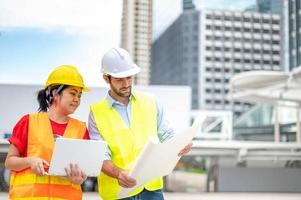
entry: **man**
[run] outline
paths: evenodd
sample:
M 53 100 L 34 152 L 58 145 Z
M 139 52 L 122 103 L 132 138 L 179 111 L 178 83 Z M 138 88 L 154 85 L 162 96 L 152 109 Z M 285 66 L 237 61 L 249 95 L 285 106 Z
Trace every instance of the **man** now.
M 133 165 L 149 138 L 154 135 L 159 137 L 160 141 L 164 141 L 172 136 L 174 132 L 166 120 L 162 106 L 151 96 L 147 94 L 139 92 L 132 92 L 132 82 L 135 74 L 139 73 L 140 69 L 132 60 L 129 54 L 126 50 L 119 48 L 112 48 L 102 58 L 102 71 L 104 80 L 110 85 L 110 89 L 105 99 L 95 104 L 91 105 L 91 111 L 89 117 L 89 133 L 91 139 L 102 140 L 108 142 L 108 147 L 106 155 L 106 159 L 103 164 L 102 171 L 98 179 L 99 194 L 104 200 L 111 199 L 118 199 L 118 193 L 121 187 L 128 188 L 135 186 L 136 182 L 133 178 L 127 175 L 127 172 L 132 169 Z M 163 186 L 163 182 L 162 178 L 157 178 L 138 188 L 129 195 L 128 200 L 136 199 L 149 200 L 164 200 L 163 195 L 161 190 Z M 188 144 L 179 154 L 180 157 L 190 151 L 192 144 Z

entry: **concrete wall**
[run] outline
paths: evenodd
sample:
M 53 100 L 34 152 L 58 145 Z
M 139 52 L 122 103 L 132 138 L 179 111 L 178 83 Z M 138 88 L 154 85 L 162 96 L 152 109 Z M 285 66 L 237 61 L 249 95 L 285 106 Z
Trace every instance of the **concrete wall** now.
M 11 132 L 16 122 L 25 114 L 38 111 L 38 103 L 36 99 L 37 93 L 42 87 L 41 85 L 22 85 L 4 84 L 0 84 L 0 92 L 1 96 L 0 101 L 0 134 L 7 132 Z M 162 103 L 165 108 L 166 114 L 171 124 L 174 126 L 175 130 L 180 130 L 190 125 L 190 107 L 191 92 L 189 87 L 183 86 L 136 86 L 135 89 L 152 93 L 158 101 Z M 103 87 L 96 88 L 91 88 L 93 92 L 83 93 L 81 104 L 73 116 L 81 120 L 88 121 L 89 109 L 90 104 L 98 101 L 106 96 L 108 88 Z
M 218 171 L 217 188 L 216 188 L 218 192 L 301 192 L 301 169 L 295 168 L 270 168 L 248 167 L 249 168 L 241 167 L 219 167 L 217 171 Z

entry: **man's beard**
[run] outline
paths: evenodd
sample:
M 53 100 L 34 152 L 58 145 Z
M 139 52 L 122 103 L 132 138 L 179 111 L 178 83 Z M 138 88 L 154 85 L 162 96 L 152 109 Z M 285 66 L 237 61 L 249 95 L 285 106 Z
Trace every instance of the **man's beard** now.
M 131 87 L 129 88 L 129 92 L 124 93 L 120 91 L 116 91 L 118 90 L 112 85 L 111 84 L 111 88 L 114 92 L 115 93 L 119 96 L 122 97 L 130 97 L 131 93 Z

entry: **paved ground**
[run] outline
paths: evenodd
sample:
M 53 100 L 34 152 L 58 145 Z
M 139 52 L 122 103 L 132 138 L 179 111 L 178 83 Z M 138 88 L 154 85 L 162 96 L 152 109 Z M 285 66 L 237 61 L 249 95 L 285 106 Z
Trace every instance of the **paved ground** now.
M 301 193 L 165 193 L 164 195 L 166 200 L 301 200 Z M 84 200 L 98 200 L 100 199 L 97 193 L 92 192 L 90 193 L 84 193 Z M 3 200 L 8 199 L 8 194 L 6 193 L 0 193 L 0 199 Z
M 197 193 L 199 194 L 191 193 L 168 193 L 164 196 L 166 200 L 301 200 L 301 194 L 291 193 L 239 193 Z

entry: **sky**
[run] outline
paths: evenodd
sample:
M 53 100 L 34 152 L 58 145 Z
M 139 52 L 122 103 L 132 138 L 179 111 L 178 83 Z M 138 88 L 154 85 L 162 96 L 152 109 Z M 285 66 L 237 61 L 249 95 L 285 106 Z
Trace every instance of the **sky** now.
M 70 64 L 76 66 L 82 74 L 87 85 L 92 86 L 97 86 L 103 84 L 100 68 L 101 58 L 105 51 L 112 47 L 119 46 L 122 2 L 118 0 L 103 1 L 95 0 L 76 1 L 72 0 L 47 0 L 43 1 L 37 0 L 0 0 L 0 71 L 0 83 L 7 83 L 36 84 L 43 84 L 54 67 L 64 64 Z
M 44 84 L 49 74 L 54 67 L 64 64 L 70 64 L 76 66 L 83 75 L 85 82 L 88 86 L 103 86 L 104 82 L 100 73 L 101 57 L 110 48 L 119 46 L 120 42 L 120 38 L 122 6 L 122 0 L 84 0 L 42 0 L 0 0 L 0 83 L 19 84 Z M 182 0 L 154 0 L 153 15 L 154 28 L 153 32 L 154 38 L 158 37 L 182 12 Z M 245 4 L 251 4 L 254 0 L 196 0 L 197 8 L 210 7 L 234 9 L 247 6 Z

